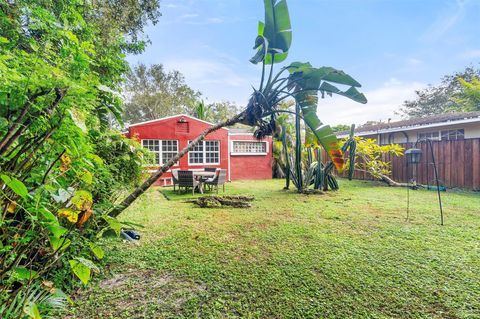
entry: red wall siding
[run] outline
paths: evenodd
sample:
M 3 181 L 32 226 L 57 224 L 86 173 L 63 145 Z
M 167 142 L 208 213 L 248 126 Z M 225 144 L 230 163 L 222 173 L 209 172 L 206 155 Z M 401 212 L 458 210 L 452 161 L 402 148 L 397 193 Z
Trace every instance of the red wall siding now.
M 230 180 L 249 179 L 272 179 L 272 138 L 268 137 L 264 139 L 267 143 L 268 154 L 248 156 L 244 155 L 229 155 L 230 147 L 230 141 L 235 140 L 257 140 L 251 135 L 236 135 L 228 136 L 228 130 L 221 129 L 208 135 L 206 140 L 220 140 L 220 164 L 215 165 L 211 164 L 206 164 L 192 165 L 188 163 L 188 154 L 181 159 L 179 164 L 172 168 L 186 169 L 201 169 L 205 167 L 215 167 L 229 170 L 228 160 L 230 156 Z M 179 115 L 174 117 L 159 120 L 137 125 L 131 126 L 126 136 L 137 139 L 139 142 L 143 139 L 178 140 L 179 146 L 179 150 L 183 149 L 188 143 L 188 141 L 194 139 L 203 132 L 211 124 L 186 116 Z M 155 185 L 163 185 L 170 184 L 171 172 L 166 172 Z M 177 125 L 182 120 L 188 123 L 189 133 L 178 132 L 185 129 L 185 124 Z M 154 171 L 158 166 L 150 168 Z
M 187 146 L 189 140 L 192 140 L 202 133 L 210 124 L 188 117 L 178 116 L 161 120 L 130 127 L 129 132 L 129 137 L 134 138 L 138 140 L 147 139 L 174 140 L 178 140 L 180 150 Z M 206 167 L 215 167 L 224 169 L 228 169 L 228 129 L 221 129 L 208 135 L 206 140 L 220 140 L 220 164 L 216 165 L 212 164 L 189 165 L 188 160 L 188 155 L 183 157 L 178 165 L 173 166 L 173 168 L 188 169 L 200 169 Z M 189 126 L 189 133 L 181 133 L 177 132 L 177 124 L 182 118 Z M 165 184 L 169 184 L 169 179 L 172 173 L 166 172 L 157 183 L 157 185 L 164 185 L 162 180 L 168 179 Z
M 268 155 L 231 155 L 230 158 L 231 180 L 254 179 L 272 179 L 272 137 L 267 137 L 262 141 L 267 141 L 267 145 Z M 230 135 L 230 141 L 239 140 L 247 140 L 258 141 L 251 135 Z

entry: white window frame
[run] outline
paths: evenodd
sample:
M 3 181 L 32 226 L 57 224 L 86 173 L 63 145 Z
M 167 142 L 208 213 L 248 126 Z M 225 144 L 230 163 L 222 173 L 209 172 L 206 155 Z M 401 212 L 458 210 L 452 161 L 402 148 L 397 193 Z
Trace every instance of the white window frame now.
M 190 155 L 191 151 L 188 152 L 188 165 L 191 166 L 195 166 L 214 165 L 220 165 L 221 157 L 221 144 L 220 140 L 204 140 L 200 142 L 203 144 L 203 159 L 202 163 L 191 163 L 190 160 Z M 206 142 L 210 142 L 208 141 L 214 141 L 218 143 L 218 162 L 207 163 L 206 160 L 206 153 L 207 155 L 206 146 Z M 188 143 L 192 142 L 189 139 Z M 207 153 L 211 153 L 213 152 L 209 152 Z
M 148 163 L 144 165 L 147 166 L 162 166 L 163 164 L 163 142 L 170 141 L 175 141 L 176 143 L 176 151 L 172 151 L 172 153 L 174 152 L 178 153 L 179 149 L 179 140 L 175 140 L 171 139 L 172 140 L 152 139 L 141 139 L 141 146 L 147 149 L 154 154 L 157 153 L 159 154 L 159 162 L 157 163 Z M 144 140 L 145 141 L 159 141 L 159 151 L 152 151 L 143 145 Z M 174 166 L 179 166 L 178 162 L 173 165 Z
M 417 140 L 421 141 L 425 141 L 427 139 L 423 138 L 420 138 L 421 133 L 422 134 L 426 134 L 437 133 L 437 137 L 435 138 L 428 138 L 431 140 L 436 141 L 440 141 L 441 139 L 441 132 L 439 131 L 426 131 L 422 132 L 418 132 L 417 136 Z
M 269 152 L 268 143 L 267 141 L 262 141 L 242 140 L 231 140 L 231 150 L 232 150 L 230 154 L 233 156 L 263 156 L 268 155 Z M 252 153 L 238 152 L 234 152 L 234 142 L 247 142 L 260 143 L 264 143 L 266 152 Z
M 440 140 L 445 141 L 451 141 L 464 140 L 465 138 L 465 130 L 462 128 L 458 129 L 450 129 L 440 130 Z M 455 131 L 455 137 L 454 139 L 450 139 L 450 135 L 452 131 Z M 447 135 L 447 139 L 443 139 L 443 135 L 442 132 L 448 132 Z M 457 138 L 460 136 L 464 137 L 461 139 Z M 462 133 L 459 133 L 459 131 L 462 131 Z

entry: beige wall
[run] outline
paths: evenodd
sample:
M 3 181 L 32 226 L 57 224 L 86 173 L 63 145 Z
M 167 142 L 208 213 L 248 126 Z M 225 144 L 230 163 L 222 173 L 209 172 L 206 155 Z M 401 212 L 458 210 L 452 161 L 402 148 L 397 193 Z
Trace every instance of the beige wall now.
M 422 129 L 417 129 L 404 131 L 408 136 L 408 142 L 416 142 L 418 138 L 418 134 L 426 132 L 438 131 L 454 129 L 464 129 L 465 139 L 474 138 L 480 138 L 480 122 L 475 123 L 469 123 L 453 125 L 447 125 L 441 126 Z M 380 139 L 380 144 L 387 144 L 389 140 L 390 133 L 384 133 L 382 134 L 374 134 L 363 137 L 368 138 L 372 138 L 376 140 Z M 407 141 L 404 133 L 399 132 L 395 132 L 392 137 L 391 141 L 394 143 L 406 143 Z

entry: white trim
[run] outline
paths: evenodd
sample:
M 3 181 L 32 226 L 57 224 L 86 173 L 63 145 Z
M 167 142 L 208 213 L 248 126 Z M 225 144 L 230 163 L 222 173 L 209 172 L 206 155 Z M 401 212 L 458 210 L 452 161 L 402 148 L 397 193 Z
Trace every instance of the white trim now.
M 207 121 L 201 120 L 192 116 L 185 114 L 177 114 L 179 115 L 170 116 L 158 119 L 141 122 L 137 123 L 131 124 L 127 127 L 133 127 L 148 124 L 154 123 L 160 121 L 162 121 L 175 118 L 178 117 L 186 117 L 190 119 L 198 121 L 212 126 L 216 124 L 208 122 Z M 228 128 L 222 127 L 221 129 L 229 130 Z
M 228 180 L 230 183 L 231 179 L 231 158 L 230 154 L 231 148 L 230 142 L 231 143 L 230 139 L 230 135 L 228 133 L 227 138 L 227 144 L 228 158 L 227 162 L 228 174 Z
M 432 128 L 436 127 L 449 126 L 461 124 L 480 122 L 480 116 L 475 118 L 466 119 L 460 120 L 455 120 L 451 121 L 434 123 L 423 125 L 410 126 L 404 127 L 398 127 L 392 128 L 382 129 L 371 131 L 367 131 L 355 133 L 356 136 L 362 136 L 388 133 L 404 131 L 408 131 L 424 129 Z M 339 138 L 349 137 L 349 134 L 342 134 L 336 136 Z
M 254 136 L 254 134 L 252 133 L 246 132 L 248 133 L 233 133 L 229 132 L 228 135 L 231 136 Z
M 143 146 L 143 142 L 144 140 L 148 140 L 159 141 L 159 152 L 158 150 L 159 156 L 159 163 L 155 164 L 150 163 L 148 164 L 143 165 L 147 167 L 158 165 L 159 167 L 163 167 L 161 166 L 165 164 L 162 163 L 163 156 L 162 155 L 162 142 L 165 141 L 176 141 L 176 144 L 177 148 L 176 153 L 180 152 L 179 151 L 179 140 L 174 140 L 170 139 L 166 140 L 162 139 L 154 139 L 148 138 L 150 139 L 141 139 L 140 142 L 141 146 L 147 149 L 149 149 Z M 172 167 L 178 167 L 180 163 L 176 162 Z M 158 152 L 149 150 L 151 152 L 154 154 Z
M 203 163 L 190 163 L 190 152 L 192 151 L 187 152 L 188 160 L 188 166 L 195 166 L 214 165 L 221 165 L 221 140 L 203 140 L 199 143 L 203 143 Z M 214 163 L 206 163 L 206 156 L 207 150 L 206 152 L 205 142 L 208 141 L 214 141 L 218 142 L 218 157 L 219 161 Z M 192 141 L 188 140 L 187 139 L 187 143 L 189 143 Z
M 231 150 L 229 154 L 232 156 L 265 156 L 269 154 L 269 145 L 268 141 L 248 140 L 231 140 L 230 143 Z M 247 153 L 233 152 L 234 148 L 233 142 L 243 142 L 260 143 L 264 143 L 266 152 L 256 153 Z

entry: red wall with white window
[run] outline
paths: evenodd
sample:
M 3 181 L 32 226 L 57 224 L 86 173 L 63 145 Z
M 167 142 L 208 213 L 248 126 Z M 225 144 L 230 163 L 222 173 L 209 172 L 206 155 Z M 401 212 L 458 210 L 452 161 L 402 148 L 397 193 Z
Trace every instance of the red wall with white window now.
M 266 154 L 255 154 L 243 155 L 234 153 L 233 144 L 237 141 L 245 141 L 260 142 L 252 135 L 239 135 L 235 134 L 229 136 L 231 143 L 230 168 L 231 178 L 233 180 L 260 179 L 272 179 L 272 137 L 267 137 L 260 141 L 266 142 Z
M 206 137 L 205 141 L 218 140 L 220 145 L 219 163 L 206 163 L 205 158 L 206 153 L 204 153 L 204 163 L 193 163 L 189 162 L 189 155 L 184 156 L 173 168 L 178 168 L 183 170 L 202 169 L 206 167 L 212 167 L 225 169 L 229 170 L 228 175 L 230 180 L 247 179 L 270 179 L 272 176 L 271 168 L 272 162 L 271 138 L 267 138 L 263 141 L 267 142 L 265 153 L 253 155 L 242 155 L 230 154 L 233 140 L 257 141 L 251 134 L 235 135 L 229 136 L 227 128 L 222 128 L 210 134 Z M 199 135 L 207 128 L 211 126 L 211 124 L 186 115 L 179 115 L 171 117 L 131 125 L 127 134 L 128 137 L 137 139 L 140 143 L 144 140 L 174 140 L 178 141 L 178 150 L 183 149 L 187 145 L 189 141 L 194 139 Z M 159 185 L 168 185 L 171 181 L 171 173 L 167 171 L 156 184 Z M 152 171 L 157 169 L 159 165 L 148 166 Z M 209 156 L 210 160 L 213 156 L 210 152 Z

